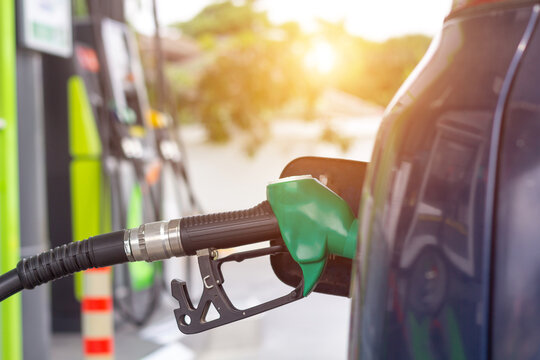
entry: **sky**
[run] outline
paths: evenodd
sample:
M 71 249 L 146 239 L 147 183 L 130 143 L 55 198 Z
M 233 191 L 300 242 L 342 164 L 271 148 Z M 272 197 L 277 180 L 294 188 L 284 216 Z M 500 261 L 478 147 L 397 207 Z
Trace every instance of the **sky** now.
M 448 14 L 451 4 L 451 0 L 333 0 L 259 0 L 259 9 L 267 11 L 271 20 L 278 23 L 292 20 L 300 23 L 305 30 L 310 31 L 315 29 L 316 19 L 320 18 L 331 21 L 337 21 L 344 20 L 347 28 L 350 32 L 370 40 L 381 41 L 392 37 L 415 33 L 425 34 L 431 36 L 435 35 L 441 27 L 444 17 Z M 189 20 L 213 0 L 158 0 L 158 12 L 160 21 L 164 25 Z M 130 0 L 126 5 L 129 16 L 139 31 L 146 33 L 153 32 L 153 25 L 151 14 L 151 0 Z

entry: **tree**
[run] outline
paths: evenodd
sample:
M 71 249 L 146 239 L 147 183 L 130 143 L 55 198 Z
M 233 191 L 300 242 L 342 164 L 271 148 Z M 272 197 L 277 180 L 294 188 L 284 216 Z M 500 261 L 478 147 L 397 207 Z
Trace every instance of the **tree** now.
M 254 0 L 247 1 L 242 5 L 236 5 L 229 1 L 214 3 L 209 5 L 202 10 L 192 19 L 177 25 L 184 33 L 196 38 L 207 34 L 211 34 L 215 36 L 226 36 L 250 30 L 255 32 L 270 27 L 271 25 L 266 13 L 254 10 Z
M 268 115 L 295 99 L 303 100 L 306 105 L 306 117 L 315 117 L 316 106 L 323 88 L 333 87 L 381 105 L 386 105 L 426 51 L 431 40 L 427 37 L 418 35 L 391 39 L 383 43 L 372 42 L 349 34 L 343 22 L 333 23 L 320 21 L 318 34 L 305 35 L 298 24 L 293 22 L 277 25 L 271 23 L 266 13 L 256 9 L 254 0 L 247 0 L 239 5 L 235 2 L 227 1 L 212 4 L 206 7 L 191 20 L 177 25 L 184 33 L 197 39 L 206 53 L 198 64 L 202 64 L 196 80 L 187 82 L 193 84 L 193 89 L 181 89 L 188 94 L 195 113 L 205 126 L 211 141 L 227 141 L 235 128 L 250 133 L 254 147 L 264 139 L 268 125 Z M 324 76 L 307 69 L 303 61 L 312 40 L 322 40 L 333 45 L 339 55 L 335 71 Z M 178 77 L 184 79 L 186 72 L 177 72 Z

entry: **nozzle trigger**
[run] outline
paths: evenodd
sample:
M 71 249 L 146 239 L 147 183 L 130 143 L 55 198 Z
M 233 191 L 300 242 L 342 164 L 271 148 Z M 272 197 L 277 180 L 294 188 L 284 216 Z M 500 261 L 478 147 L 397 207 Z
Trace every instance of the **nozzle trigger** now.
M 302 281 L 292 292 L 286 295 L 250 308 L 241 310 L 233 305 L 223 287 L 224 279 L 221 269 L 223 263 L 232 261 L 240 262 L 246 259 L 282 253 L 288 251 L 283 245 L 276 245 L 265 248 L 236 253 L 220 259 L 213 259 L 210 249 L 198 254 L 198 260 L 201 277 L 204 285 L 203 292 L 197 307 L 193 306 L 185 281 L 174 279 L 171 284 L 172 296 L 178 300 L 180 307 L 174 310 L 175 316 L 179 330 L 186 334 L 193 334 L 201 332 L 233 322 L 267 311 L 300 299 L 304 296 L 302 292 L 304 286 Z M 216 319 L 207 321 L 206 317 L 212 304 L 220 316 Z

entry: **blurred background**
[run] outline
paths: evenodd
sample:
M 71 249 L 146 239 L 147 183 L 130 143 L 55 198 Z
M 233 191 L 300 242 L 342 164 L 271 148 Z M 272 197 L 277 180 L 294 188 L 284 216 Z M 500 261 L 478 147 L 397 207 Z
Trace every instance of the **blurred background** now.
M 450 9 L 452 1 L 394 0 L 353 2 L 345 0 L 237 0 L 233 1 L 119 0 L 23 0 L 5 16 L 17 30 L 16 54 L 18 95 L 20 218 L 21 255 L 32 255 L 39 250 L 117 228 L 135 227 L 142 222 L 197 214 L 248 208 L 265 199 L 266 184 L 277 179 L 287 163 L 300 156 L 323 156 L 368 161 L 383 112 L 397 90 L 423 57 Z M 114 351 L 116 359 L 300 359 L 344 359 L 347 351 L 350 299 L 317 294 L 279 309 L 198 335 L 186 336 L 179 333 L 172 311 L 176 306 L 168 285 L 173 277 L 187 280 L 195 302 L 203 289 L 196 262 L 186 259 L 138 267 L 118 267 L 111 284 L 114 306 L 109 315 L 113 325 Z M 3 358 L 64 359 L 90 358 L 84 337 L 93 332 L 81 326 L 80 304 L 91 280 L 82 277 L 62 280 L 31 295 L 22 295 L 22 340 L 3 335 L 3 343 L 23 343 L 23 353 Z M 228 290 L 237 308 L 249 307 L 291 291 L 276 279 L 265 258 L 225 267 Z M 1 37 L 16 38 L 4 21 Z
M 162 0 L 157 2 L 157 14 L 162 25 L 161 34 L 167 90 L 182 126 L 182 132 L 189 154 L 189 164 L 195 187 L 205 210 L 228 210 L 233 205 L 248 206 L 264 196 L 265 183 L 275 178 L 291 159 L 304 155 L 339 157 L 368 161 L 380 118 L 385 106 L 425 53 L 451 6 L 450 1 L 378 1 L 352 2 L 344 0 L 330 1 L 200 1 L 188 3 Z M 150 101 L 154 104 L 157 84 L 155 72 L 153 6 L 152 0 L 126 1 L 126 19 L 137 33 Z M 222 178 L 228 189 L 225 193 L 214 177 Z

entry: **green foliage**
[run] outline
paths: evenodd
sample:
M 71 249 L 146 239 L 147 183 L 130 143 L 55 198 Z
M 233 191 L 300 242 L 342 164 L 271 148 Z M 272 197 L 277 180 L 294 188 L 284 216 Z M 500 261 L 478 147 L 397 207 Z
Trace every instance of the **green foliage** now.
M 212 4 L 206 7 L 190 21 L 181 23 L 178 26 L 184 33 L 196 38 L 206 34 L 220 35 L 221 36 L 230 35 L 248 30 L 257 31 L 262 28 L 267 28 L 270 24 L 266 13 L 256 11 L 253 6 L 253 1 L 247 1 L 242 5 L 236 5 L 229 1 L 225 1 Z
M 191 20 L 177 25 L 184 33 L 196 39 L 204 54 L 197 61 L 198 67 L 190 66 L 169 71 L 183 116 L 189 118 L 188 112 L 203 122 L 212 141 L 227 141 L 236 128 L 249 133 L 255 146 L 265 137 L 268 127 L 268 115 L 290 103 L 301 101 L 305 107 L 305 118 L 309 119 L 317 116 L 316 110 L 319 97 L 325 88 L 333 87 L 357 96 L 363 99 L 385 106 L 427 50 L 430 42 L 429 37 L 418 35 L 391 39 L 383 43 L 371 42 L 348 33 L 343 23 L 319 22 L 320 31 L 314 35 L 305 35 L 298 24 L 293 22 L 279 25 L 271 24 L 266 13 L 256 10 L 253 0 L 247 0 L 240 4 L 230 1 L 214 3 L 205 8 Z M 327 75 L 317 74 L 304 66 L 304 57 L 313 41 L 322 40 L 332 44 L 337 53 L 337 63 L 333 72 Z M 348 140 L 340 138 L 330 129 L 326 129 L 323 138 L 327 141 L 337 141 L 346 149 Z
M 201 119 L 208 129 L 211 140 L 218 141 L 223 141 L 229 138 L 231 130 L 235 127 L 251 133 L 255 138 L 264 137 L 267 123 L 264 114 L 281 107 L 296 96 L 300 95 L 305 84 L 302 80 L 302 68 L 300 63 L 292 53 L 289 44 L 285 42 L 278 42 L 262 38 L 251 32 L 242 32 L 233 37 L 227 47 L 219 53 L 214 62 L 206 68 L 198 84 L 197 91 L 199 95 L 197 101 Z
M 346 73 L 341 73 L 336 85 L 340 88 L 365 100 L 371 101 L 380 105 L 386 106 L 397 90 L 420 60 L 428 48 L 431 41 L 429 37 L 421 35 L 410 35 L 402 37 L 390 39 L 383 43 L 369 43 L 357 38 L 352 40 L 354 50 L 348 60 L 348 65 Z
M 196 114 L 206 127 L 210 140 L 218 142 L 228 140 L 235 128 L 248 132 L 253 140 L 253 148 L 267 135 L 267 115 L 293 99 L 307 93 L 313 93 L 314 84 L 306 80 L 301 59 L 296 48 L 303 35 L 297 23 L 289 23 L 279 26 L 271 24 L 265 13 L 256 10 L 252 1 L 247 1 L 240 6 L 227 1 L 209 5 L 191 20 L 178 25 L 183 32 L 196 38 L 210 60 L 199 74 L 195 89 L 196 95 L 191 105 Z M 178 71 L 175 76 L 185 84 L 186 80 Z

